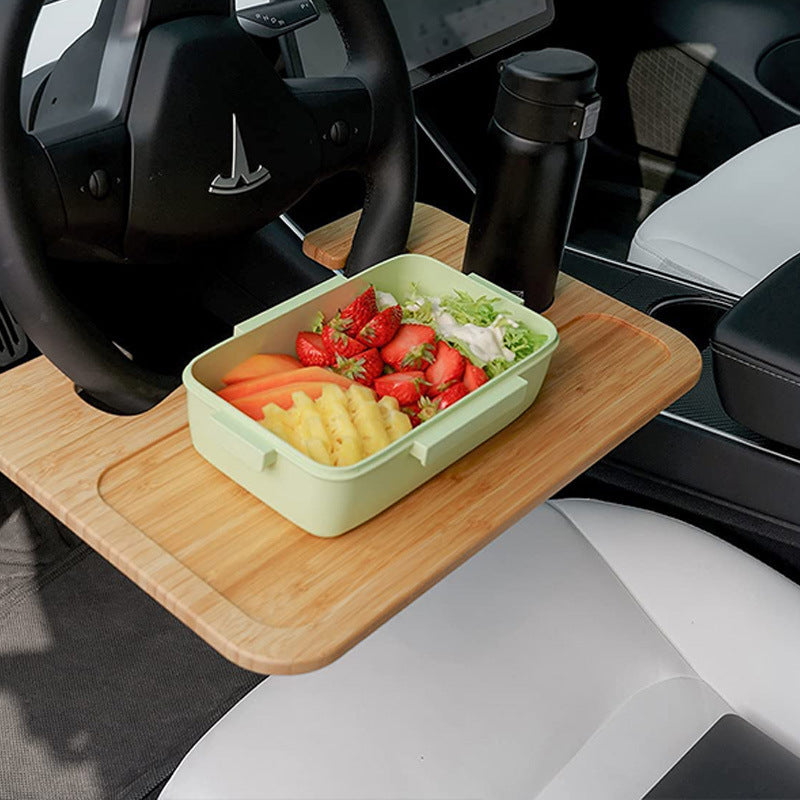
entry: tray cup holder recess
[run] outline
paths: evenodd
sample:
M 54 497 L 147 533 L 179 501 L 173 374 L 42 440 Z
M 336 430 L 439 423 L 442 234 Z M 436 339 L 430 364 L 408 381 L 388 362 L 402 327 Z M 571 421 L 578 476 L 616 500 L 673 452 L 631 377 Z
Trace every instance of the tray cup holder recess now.
M 677 297 L 660 301 L 650 308 L 649 315 L 661 322 L 679 331 L 692 341 L 701 352 L 710 345 L 711 337 L 719 320 L 731 309 L 732 303 L 705 297 Z

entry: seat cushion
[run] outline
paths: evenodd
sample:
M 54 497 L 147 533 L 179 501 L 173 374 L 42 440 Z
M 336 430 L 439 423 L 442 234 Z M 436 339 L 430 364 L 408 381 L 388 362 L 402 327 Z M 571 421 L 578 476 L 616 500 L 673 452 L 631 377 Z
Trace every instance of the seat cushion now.
M 794 752 L 800 755 L 800 691 L 796 690 L 800 664 L 800 587 L 763 563 L 709 534 L 661 515 L 592 501 L 572 500 L 559 503 L 560 510 L 579 528 L 626 587 L 641 608 L 699 674 L 735 711 Z
M 265 800 L 269 798 L 532 798 L 641 798 L 730 708 L 697 674 L 650 619 L 581 530 L 555 505 L 545 505 L 532 513 L 329 668 L 308 675 L 270 678 L 221 720 L 194 748 L 163 791 L 162 800 Z M 653 523 L 648 515 L 620 510 L 624 526 Z
M 771 272 L 800 251 L 800 126 L 794 126 L 762 140 L 723 164 L 694 186 L 678 195 L 654 211 L 639 228 L 630 247 L 629 262 L 724 290 L 741 297 Z

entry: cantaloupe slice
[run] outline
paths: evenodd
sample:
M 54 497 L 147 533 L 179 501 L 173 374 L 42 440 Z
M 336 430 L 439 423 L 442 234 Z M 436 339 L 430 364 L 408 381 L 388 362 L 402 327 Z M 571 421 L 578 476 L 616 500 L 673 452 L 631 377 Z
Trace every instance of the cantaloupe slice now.
M 252 395 L 257 394 L 292 383 L 323 382 L 332 382 L 347 388 L 339 379 L 342 377 L 322 367 L 307 367 L 235 383 L 219 391 L 219 396 L 228 401 L 232 401 Z M 351 382 L 345 378 L 347 387 Z
M 223 383 L 229 385 L 262 377 L 281 373 L 302 368 L 302 364 L 294 357 L 283 354 L 257 354 L 247 359 L 223 376 Z
M 332 381 L 318 381 L 291 383 L 262 392 L 233 400 L 232 403 L 235 407 L 259 422 L 264 417 L 263 408 L 267 405 L 273 403 L 286 410 L 290 409 L 293 404 L 292 393 L 297 392 L 302 392 L 314 401 L 321 396 L 325 386 L 330 385 Z M 352 382 L 333 373 L 327 373 L 334 378 L 334 382 L 346 389 Z

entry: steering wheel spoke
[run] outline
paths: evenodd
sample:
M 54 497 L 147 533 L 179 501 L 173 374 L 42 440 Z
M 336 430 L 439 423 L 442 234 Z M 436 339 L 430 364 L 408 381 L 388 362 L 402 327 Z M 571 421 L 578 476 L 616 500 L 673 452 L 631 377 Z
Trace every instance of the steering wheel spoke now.
M 46 243 L 54 242 L 62 236 L 66 228 L 66 217 L 58 183 L 50 160 L 46 152 L 37 139 L 29 134 L 25 134 L 23 147 L 25 152 L 23 169 L 24 183 L 27 195 L 27 202 L 36 219 L 43 238 Z
M 353 77 L 337 77 L 314 79 L 289 79 L 286 83 L 291 93 L 313 118 L 318 132 L 322 156 L 320 178 L 326 178 L 345 170 L 358 168 L 368 152 L 372 134 L 372 103 L 368 90 L 360 79 Z
M 130 163 L 127 132 L 124 125 L 119 124 L 52 145 L 47 152 L 59 187 L 65 210 L 66 233 L 61 237 L 58 245 L 49 248 L 52 255 L 56 249 L 60 257 L 83 259 L 121 260 L 123 256 L 123 241 L 127 223 Z

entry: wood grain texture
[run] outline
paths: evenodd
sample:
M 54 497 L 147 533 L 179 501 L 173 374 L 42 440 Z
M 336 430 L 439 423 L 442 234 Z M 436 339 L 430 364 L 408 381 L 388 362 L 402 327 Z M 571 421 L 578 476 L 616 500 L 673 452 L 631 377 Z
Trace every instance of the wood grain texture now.
M 407 247 L 408 252 L 428 255 L 460 270 L 463 264 L 468 228 L 462 221 L 428 205 L 418 203 L 415 208 L 411 230 Z M 305 254 L 322 265 L 334 270 L 343 269 L 350 251 L 356 227 L 363 212 L 358 211 L 307 235 L 303 247 Z
M 81 403 L 66 380 L 42 357 L 0 377 L 0 469 L 226 657 L 245 668 L 264 673 L 296 673 L 319 669 L 337 658 L 532 509 L 589 467 L 693 385 L 700 371 L 700 356 L 690 342 L 673 330 L 564 275 L 549 315 L 563 339 L 539 398 L 530 410 L 499 434 L 374 519 L 343 537 L 327 541 L 305 534 L 209 466 L 191 447 L 182 389 L 145 416 L 121 419 L 107 416 Z M 441 213 L 441 230 L 432 225 L 433 211 L 424 211 L 423 221 L 445 261 L 459 265 L 466 226 Z

